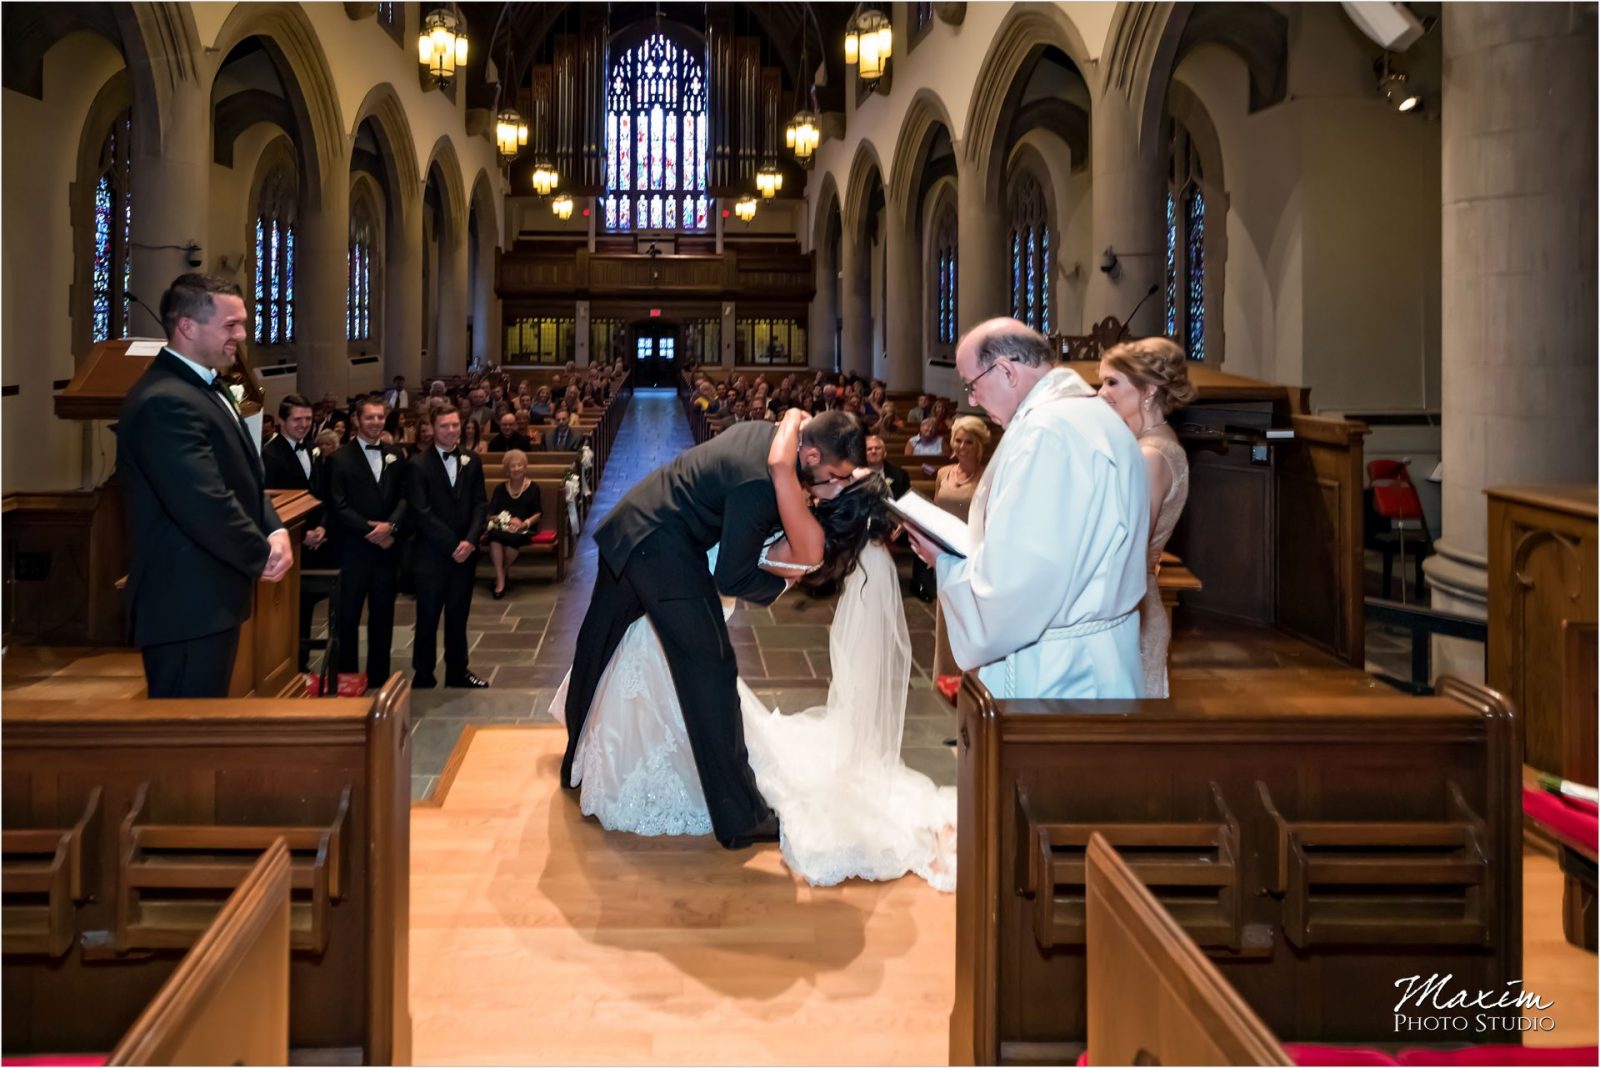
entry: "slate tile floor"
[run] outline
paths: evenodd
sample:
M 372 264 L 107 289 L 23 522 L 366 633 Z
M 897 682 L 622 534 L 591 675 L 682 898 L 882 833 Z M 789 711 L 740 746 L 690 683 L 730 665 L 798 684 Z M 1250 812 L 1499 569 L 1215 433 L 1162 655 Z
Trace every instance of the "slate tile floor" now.
M 614 503 L 641 477 L 693 445 L 692 436 L 674 391 L 637 389 L 625 414 L 565 583 L 555 584 L 549 566 L 536 563 L 514 569 L 513 582 L 504 600 L 492 600 L 492 568 L 483 561 L 468 623 L 471 668 L 493 686 L 486 691 L 432 690 L 413 693 L 413 799 L 430 797 L 466 725 L 548 723 L 550 702 L 568 669 L 598 563 L 592 532 Z M 814 598 L 796 588 L 769 608 L 740 606 L 729 623 L 742 677 L 768 705 L 792 711 L 824 703 L 830 676 L 828 633 L 834 598 Z M 954 783 L 955 761 L 942 740 L 955 733 L 955 712 L 932 690 L 933 607 L 907 597 L 906 611 L 914 658 L 903 751 L 907 762 L 943 783 Z M 414 600 L 402 594 L 397 605 L 392 667 L 409 673 L 415 614 Z

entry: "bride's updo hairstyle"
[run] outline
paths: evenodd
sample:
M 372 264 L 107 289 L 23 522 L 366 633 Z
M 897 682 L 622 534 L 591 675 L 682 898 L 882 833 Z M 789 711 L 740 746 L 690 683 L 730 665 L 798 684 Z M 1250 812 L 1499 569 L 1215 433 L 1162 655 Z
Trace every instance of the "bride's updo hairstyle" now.
M 889 486 L 881 474 L 872 473 L 851 484 L 831 500 L 819 500 L 814 505 L 813 514 L 823 529 L 825 543 L 822 565 L 801 580 L 812 586 L 842 580 L 855 570 L 862 550 L 868 540 L 885 538 L 890 528 L 886 504 Z
M 1149 386 L 1155 385 L 1154 401 L 1164 416 L 1192 401 L 1199 393 L 1188 377 L 1188 362 L 1183 348 L 1168 338 L 1150 337 L 1119 344 L 1105 351 L 1101 358 L 1120 373 L 1142 393 Z

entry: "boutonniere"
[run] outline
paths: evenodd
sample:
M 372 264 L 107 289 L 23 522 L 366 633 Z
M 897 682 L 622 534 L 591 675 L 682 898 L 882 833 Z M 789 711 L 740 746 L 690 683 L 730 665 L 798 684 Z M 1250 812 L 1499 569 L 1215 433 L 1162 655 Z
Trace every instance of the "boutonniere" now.
M 385 466 L 394 463 L 396 460 L 396 456 L 391 453 L 385 453 L 383 462 Z
M 244 386 L 241 384 L 233 384 L 228 387 L 228 391 L 236 408 L 241 404 L 244 398 Z
M 458 458 L 459 464 L 463 467 L 470 463 L 471 459 L 469 454 L 461 454 Z
M 310 452 L 311 457 L 314 460 L 320 457 L 320 447 L 313 447 Z

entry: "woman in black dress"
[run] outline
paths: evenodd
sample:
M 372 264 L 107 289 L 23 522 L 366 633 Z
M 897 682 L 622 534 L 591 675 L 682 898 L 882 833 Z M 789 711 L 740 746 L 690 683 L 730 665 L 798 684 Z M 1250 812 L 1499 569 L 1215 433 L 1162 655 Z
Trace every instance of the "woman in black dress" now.
M 505 596 L 508 570 L 522 549 L 531 544 L 540 520 L 540 491 L 526 476 L 528 462 L 525 453 L 519 449 L 505 452 L 502 462 L 507 479 L 494 490 L 488 507 L 490 528 L 487 533 L 496 579 L 492 597 L 499 599 Z

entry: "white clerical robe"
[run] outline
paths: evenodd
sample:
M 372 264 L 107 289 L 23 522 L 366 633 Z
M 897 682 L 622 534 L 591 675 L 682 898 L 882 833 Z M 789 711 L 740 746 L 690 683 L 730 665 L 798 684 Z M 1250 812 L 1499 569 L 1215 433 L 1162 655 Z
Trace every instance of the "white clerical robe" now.
M 937 561 L 938 593 L 951 650 L 962 670 L 974 670 L 996 698 L 1129 698 L 1141 696 L 1138 607 L 1145 591 L 1149 506 L 1146 470 L 1135 438 L 1117 414 L 1074 371 L 1061 367 L 1047 374 L 1024 398 L 978 484 L 969 513 L 972 553 L 968 558 L 943 553 Z

